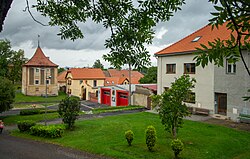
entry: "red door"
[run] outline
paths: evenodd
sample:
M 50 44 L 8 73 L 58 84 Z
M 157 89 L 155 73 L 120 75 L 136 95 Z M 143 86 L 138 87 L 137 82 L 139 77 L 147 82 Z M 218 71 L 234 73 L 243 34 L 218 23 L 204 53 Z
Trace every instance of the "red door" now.
M 102 91 L 101 98 L 102 96 L 101 101 L 102 104 L 111 105 L 111 101 L 110 90 L 108 89 L 102 89 L 101 93 Z
M 128 93 L 126 92 L 117 92 L 117 106 L 127 106 L 128 104 Z

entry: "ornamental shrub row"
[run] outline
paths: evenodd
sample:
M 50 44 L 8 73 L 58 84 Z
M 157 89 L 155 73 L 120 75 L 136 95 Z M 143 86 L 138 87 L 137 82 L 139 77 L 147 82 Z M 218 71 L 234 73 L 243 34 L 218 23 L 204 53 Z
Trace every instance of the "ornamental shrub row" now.
M 46 126 L 42 125 L 36 125 L 32 127 L 31 128 L 31 132 L 30 130 L 31 135 L 50 138 L 55 138 L 62 137 L 63 133 L 65 129 L 65 125 L 50 125 Z
M 30 120 L 25 120 L 23 121 L 18 121 L 17 125 L 19 130 L 21 131 L 19 132 L 29 132 L 31 127 L 36 125 L 36 123 Z
M 35 109 L 24 109 L 26 110 L 21 110 L 20 113 L 20 115 L 28 115 L 41 114 L 45 113 L 45 110 Z M 52 113 L 57 112 L 57 110 L 47 110 L 47 113 Z

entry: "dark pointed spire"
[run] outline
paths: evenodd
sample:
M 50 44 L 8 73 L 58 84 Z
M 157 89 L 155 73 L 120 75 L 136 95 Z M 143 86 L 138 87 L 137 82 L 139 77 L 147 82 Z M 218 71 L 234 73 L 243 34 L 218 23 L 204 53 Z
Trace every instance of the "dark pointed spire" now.
M 40 48 L 40 40 L 39 42 L 40 35 L 38 33 L 38 48 Z

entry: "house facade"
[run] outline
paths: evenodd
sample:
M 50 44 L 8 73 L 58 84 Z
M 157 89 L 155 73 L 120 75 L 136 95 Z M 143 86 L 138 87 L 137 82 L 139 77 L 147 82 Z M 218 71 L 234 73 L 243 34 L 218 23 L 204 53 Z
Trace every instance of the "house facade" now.
M 57 78 L 57 69 L 58 65 L 54 64 L 48 57 L 47 58 L 40 47 L 38 47 L 35 53 L 31 59 L 26 63 L 22 66 L 22 92 L 24 95 L 35 96 L 57 96 L 58 94 Z
M 158 94 L 162 93 L 171 86 L 171 83 L 184 74 L 188 74 L 192 77 L 196 79 L 195 87 L 192 91 L 191 97 L 187 103 L 190 107 L 208 109 L 210 114 L 222 116 L 236 121 L 240 113 L 250 114 L 250 102 L 245 102 L 242 97 L 248 95 L 247 91 L 250 87 L 250 78 L 241 60 L 235 63 L 229 63 L 225 58 L 224 63 L 224 67 L 219 67 L 210 62 L 207 67 L 196 66 L 196 62 L 193 60 L 196 55 L 193 54 L 200 45 L 201 44 L 207 45 L 208 41 L 213 41 L 218 38 L 223 39 L 228 39 L 231 32 L 224 25 L 216 29 L 212 30 L 211 26 L 206 26 L 168 47 L 156 53 L 158 64 L 157 82 L 158 86 Z M 246 51 L 243 51 L 243 56 L 247 64 L 248 68 L 250 68 L 250 53 Z
M 67 94 L 71 95 L 76 96 L 83 100 L 89 100 L 91 95 L 95 95 L 97 98 L 98 94 L 98 86 L 104 86 L 104 83 L 105 77 L 101 69 L 97 68 L 72 68 L 68 70 L 65 77 L 66 77 L 66 90 Z

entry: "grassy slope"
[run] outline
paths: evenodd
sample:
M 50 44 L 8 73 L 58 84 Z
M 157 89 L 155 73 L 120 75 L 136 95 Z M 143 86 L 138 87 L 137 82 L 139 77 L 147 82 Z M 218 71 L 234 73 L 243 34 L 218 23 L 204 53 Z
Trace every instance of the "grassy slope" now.
M 50 96 L 47 98 L 39 96 L 26 96 L 21 93 L 16 93 L 15 101 L 14 105 L 15 103 L 26 102 L 56 102 L 60 101 L 66 97 L 66 94 L 61 94 L 57 96 L 53 97 L 50 97 Z
M 171 138 L 169 134 L 165 132 L 163 127 L 160 122 L 159 115 L 147 113 L 139 113 L 135 114 L 113 116 L 89 120 L 80 121 L 76 123 L 76 131 L 67 131 L 62 138 L 50 140 L 31 136 L 15 132 L 15 135 L 27 137 L 56 143 L 70 147 L 87 151 L 94 153 L 110 156 L 117 158 L 156 158 L 158 159 L 173 158 L 173 154 L 170 146 Z M 197 122 L 189 121 L 185 121 L 184 126 L 179 132 L 179 138 L 185 143 L 185 148 L 181 155 L 182 158 L 199 159 L 231 159 L 245 159 L 250 158 L 250 133 L 234 130 L 229 128 Z M 153 152 L 148 152 L 145 142 L 145 130 L 148 125 L 154 125 L 157 131 L 157 143 Z M 124 137 L 124 132 L 130 129 L 134 132 L 135 137 L 131 147 L 128 147 Z

